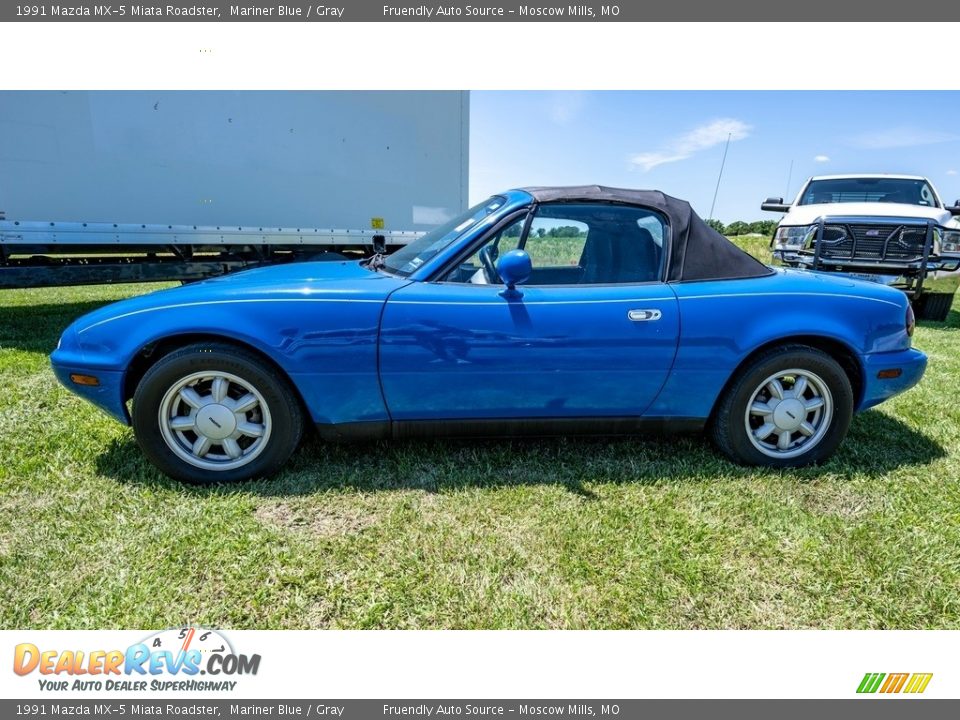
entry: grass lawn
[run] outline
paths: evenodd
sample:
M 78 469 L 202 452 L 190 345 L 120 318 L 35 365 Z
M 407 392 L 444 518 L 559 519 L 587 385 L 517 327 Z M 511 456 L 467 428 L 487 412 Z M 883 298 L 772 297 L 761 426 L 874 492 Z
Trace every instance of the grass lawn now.
M 129 431 L 57 385 L 47 360 L 61 330 L 78 315 L 110 300 L 153 289 L 145 285 L 0 292 L 0 598 L 0 628 L 160 628 L 186 622 L 230 628 L 960 628 L 960 408 L 951 397 L 960 373 L 960 314 L 956 305 L 947 323 L 920 325 L 914 343 L 930 355 L 930 369 L 919 388 L 855 419 L 849 437 L 836 457 L 822 468 L 785 472 L 743 469 L 720 459 L 702 438 L 596 441 L 408 442 L 338 447 L 310 439 L 274 481 L 198 489 L 168 480 L 147 465 Z M 762 256 L 767 240 L 748 240 Z

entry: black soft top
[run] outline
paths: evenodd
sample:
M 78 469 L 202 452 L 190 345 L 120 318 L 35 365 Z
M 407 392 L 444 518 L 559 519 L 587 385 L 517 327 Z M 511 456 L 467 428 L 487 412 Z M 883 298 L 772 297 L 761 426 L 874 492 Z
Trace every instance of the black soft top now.
M 651 208 L 665 215 L 669 222 L 671 248 L 665 248 L 668 252 L 667 282 L 760 277 L 772 274 L 773 270 L 736 246 L 725 237 L 708 226 L 692 209 L 688 202 L 667 195 L 659 191 L 624 189 L 593 185 L 582 186 L 521 188 L 538 202 L 583 201 L 621 203 Z

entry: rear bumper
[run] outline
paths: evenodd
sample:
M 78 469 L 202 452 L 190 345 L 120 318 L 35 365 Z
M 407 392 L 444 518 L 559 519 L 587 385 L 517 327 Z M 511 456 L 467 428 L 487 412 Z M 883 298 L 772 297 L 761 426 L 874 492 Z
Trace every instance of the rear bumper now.
M 865 410 L 908 390 L 917 384 L 922 377 L 927 365 L 927 356 L 922 352 L 915 349 L 871 354 L 864 357 L 864 386 L 862 398 L 857 410 Z M 879 378 L 878 373 L 886 370 L 899 370 L 900 374 L 894 378 Z

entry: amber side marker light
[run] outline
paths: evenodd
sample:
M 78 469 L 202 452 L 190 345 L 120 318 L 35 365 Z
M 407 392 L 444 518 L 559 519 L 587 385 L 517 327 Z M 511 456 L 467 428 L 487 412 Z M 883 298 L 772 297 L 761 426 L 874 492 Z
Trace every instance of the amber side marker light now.
M 71 381 L 78 385 L 91 386 L 99 386 L 99 380 L 97 377 L 88 375 L 74 373 L 70 375 Z
M 902 369 L 898 368 L 891 369 L 880 370 L 876 376 L 880 379 L 894 379 L 900 377 L 902 374 Z

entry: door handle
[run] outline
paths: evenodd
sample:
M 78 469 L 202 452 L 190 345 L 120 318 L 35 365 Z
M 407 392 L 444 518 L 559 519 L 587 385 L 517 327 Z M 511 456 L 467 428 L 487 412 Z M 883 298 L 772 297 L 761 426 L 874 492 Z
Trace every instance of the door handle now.
M 661 319 L 663 313 L 658 309 L 635 309 L 633 310 L 629 310 L 627 314 L 629 320 L 635 322 L 655 321 Z

